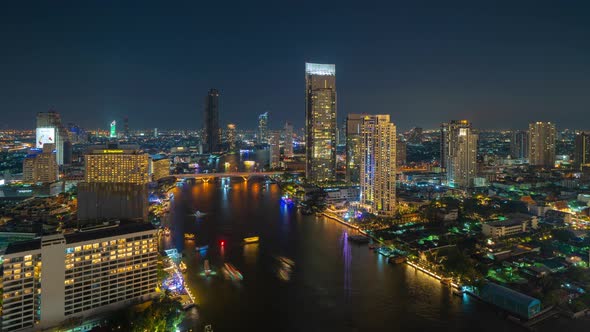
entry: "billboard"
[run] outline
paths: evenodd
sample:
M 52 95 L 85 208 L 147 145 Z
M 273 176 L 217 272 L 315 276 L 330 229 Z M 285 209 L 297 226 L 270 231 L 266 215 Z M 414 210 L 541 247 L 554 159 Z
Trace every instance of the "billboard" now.
M 47 128 L 37 128 L 36 131 L 36 147 L 38 148 L 42 148 L 43 144 L 47 143 L 56 144 L 55 139 L 55 128 L 49 127 L 45 127 Z

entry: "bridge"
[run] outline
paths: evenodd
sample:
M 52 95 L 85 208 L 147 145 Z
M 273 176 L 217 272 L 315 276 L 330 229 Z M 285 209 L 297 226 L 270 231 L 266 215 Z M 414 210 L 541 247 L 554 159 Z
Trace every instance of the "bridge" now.
M 207 173 L 185 174 L 174 174 L 173 176 L 178 179 L 190 179 L 201 180 L 204 182 L 208 182 L 213 179 L 218 178 L 236 177 L 240 177 L 246 181 L 252 178 L 257 177 L 274 177 L 281 176 L 286 173 L 291 174 L 303 174 L 305 171 L 297 170 L 292 171 L 280 171 L 258 172 L 237 172 L 215 173 Z

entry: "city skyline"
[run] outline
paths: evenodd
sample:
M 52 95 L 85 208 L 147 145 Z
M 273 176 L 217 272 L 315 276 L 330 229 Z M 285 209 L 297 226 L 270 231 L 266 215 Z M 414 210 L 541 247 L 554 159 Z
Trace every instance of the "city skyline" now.
M 589 29 L 584 17 L 585 6 L 552 6 L 546 2 L 505 6 L 501 15 L 496 5 L 473 4 L 459 8 L 410 4 L 385 4 L 381 7 L 365 8 L 361 13 L 342 5 L 317 4 L 325 16 L 311 28 L 300 24 L 316 16 L 307 4 L 280 10 L 273 6 L 229 8 L 218 12 L 215 4 L 206 4 L 208 10 L 189 5 L 179 8 L 146 5 L 133 9 L 122 4 L 76 5 L 63 9 L 40 5 L 30 10 L 13 3 L 5 9 L 12 14 L 0 24 L 13 33 L 6 38 L 0 68 L 7 78 L 0 83 L 6 97 L 0 101 L 0 108 L 4 116 L 2 129 L 31 127 L 22 115 L 55 109 L 72 122 L 89 128 L 128 116 L 131 128 L 178 128 L 190 123 L 190 128 L 201 128 L 203 123 L 183 121 L 203 107 L 201 97 L 206 90 L 216 86 L 223 96 L 220 118 L 221 124 L 236 123 L 243 128 L 255 128 L 255 115 L 267 109 L 277 125 L 289 121 L 298 129 L 304 122 L 300 71 L 305 62 L 333 63 L 339 66 L 339 125 L 347 113 L 389 113 L 402 131 L 415 126 L 431 128 L 448 119 L 467 119 L 479 128 L 524 129 L 530 121 L 552 121 L 562 128 L 575 128 L 588 107 L 589 48 L 584 41 Z M 278 87 L 272 95 L 261 95 L 255 91 L 258 81 Z M 333 34 L 321 35 L 304 33 L 324 26 L 332 28 Z M 214 22 L 223 27 L 210 34 L 206 28 Z M 162 45 L 154 50 L 152 37 Z M 209 52 L 202 52 L 202 45 L 208 45 Z M 244 30 L 235 35 L 237 26 Z

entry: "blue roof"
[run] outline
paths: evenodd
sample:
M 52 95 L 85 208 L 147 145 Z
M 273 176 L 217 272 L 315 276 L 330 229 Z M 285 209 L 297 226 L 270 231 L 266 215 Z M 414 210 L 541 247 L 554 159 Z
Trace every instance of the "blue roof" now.
M 516 291 L 506 287 L 493 283 L 489 282 L 482 288 L 482 292 L 486 293 L 490 292 L 496 295 L 499 295 L 511 299 L 511 300 L 523 305 L 529 306 L 537 304 L 540 304 L 540 300 L 522 293 Z

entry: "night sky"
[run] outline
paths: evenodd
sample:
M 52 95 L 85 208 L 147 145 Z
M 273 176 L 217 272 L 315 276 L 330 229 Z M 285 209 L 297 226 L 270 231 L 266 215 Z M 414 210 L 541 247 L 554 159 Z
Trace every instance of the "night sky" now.
M 65 122 L 73 122 L 88 128 L 107 127 L 110 120 L 128 116 L 131 128 L 198 128 L 202 126 L 204 97 L 211 86 L 221 90 L 221 126 L 233 121 L 241 128 L 254 128 L 258 114 L 269 110 L 271 128 L 279 128 L 288 120 L 301 127 L 304 121 L 304 62 L 336 63 L 339 122 L 350 112 L 388 113 L 401 130 L 416 126 L 433 128 L 443 121 L 459 118 L 472 120 L 476 128 L 524 128 L 529 121 L 544 120 L 557 122 L 559 128 L 590 129 L 590 6 L 587 1 L 484 1 L 453 2 L 449 1 L 355 2 L 274 1 L 265 3 L 253 1 L 77 1 L 69 2 L 53 1 L 5 1 L 0 6 L 0 128 L 34 128 L 36 113 L 52 107 L 61 113 Z

